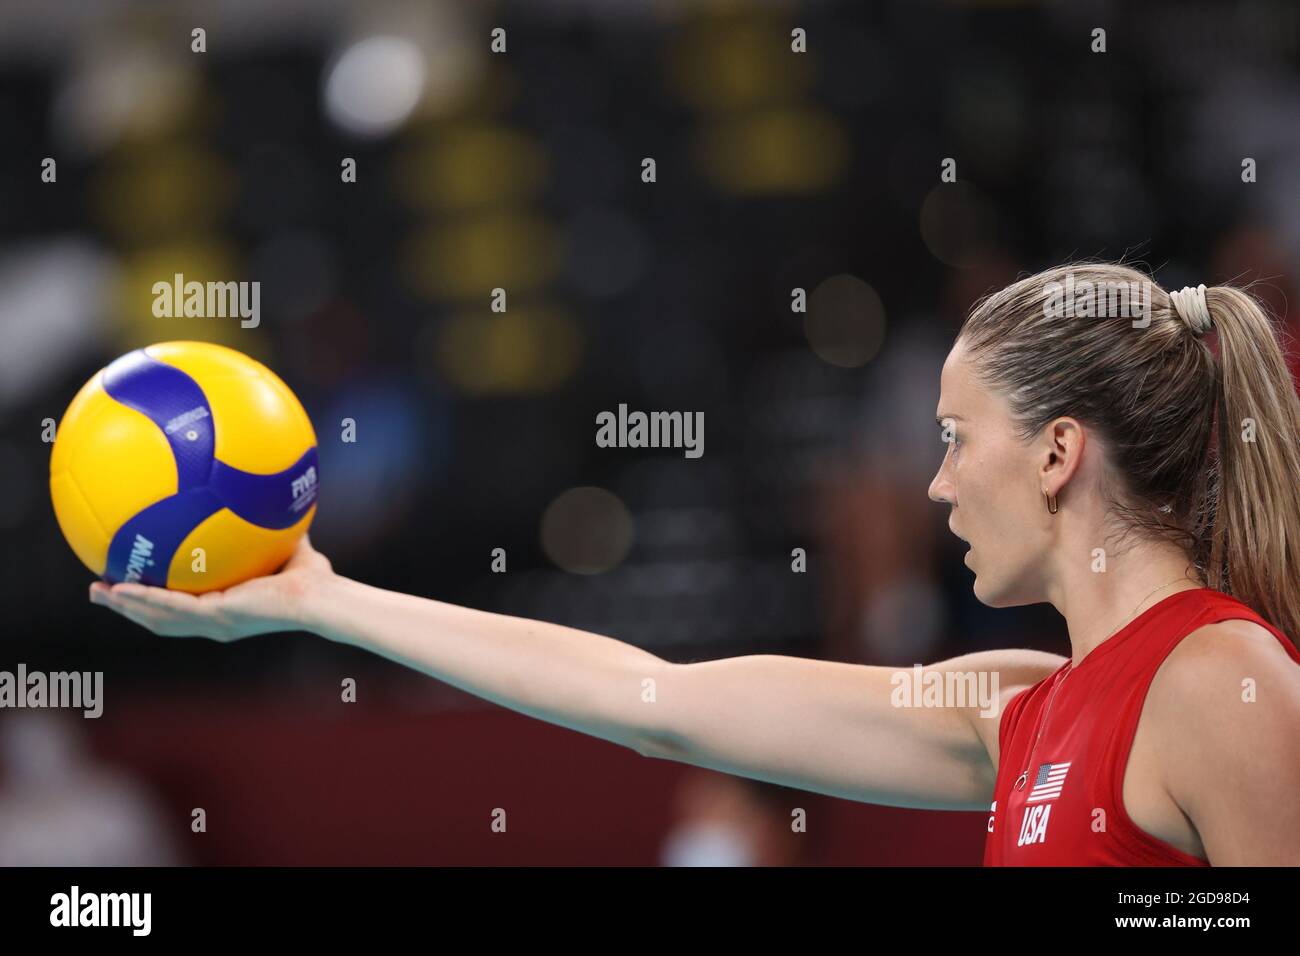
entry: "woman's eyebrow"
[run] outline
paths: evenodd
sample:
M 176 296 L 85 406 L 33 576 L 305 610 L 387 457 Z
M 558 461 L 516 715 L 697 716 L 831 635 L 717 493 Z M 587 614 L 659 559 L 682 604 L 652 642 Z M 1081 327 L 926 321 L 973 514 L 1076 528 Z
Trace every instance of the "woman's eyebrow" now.
M 956 415 L 938 415 L 935 420 L 937 425 L 944 427 L 948 421 L 964 421 L 963 417 Z

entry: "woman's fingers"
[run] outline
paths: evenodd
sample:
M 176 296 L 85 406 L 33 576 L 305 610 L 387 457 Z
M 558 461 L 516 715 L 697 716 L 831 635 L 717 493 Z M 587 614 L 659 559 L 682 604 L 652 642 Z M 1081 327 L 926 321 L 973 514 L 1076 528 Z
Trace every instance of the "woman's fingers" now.
M 130 603 L 123 597 L 114 595 L 108 588 L 101 590 L 92 590 L 91 602 L 106 607 L 133 622 L 155 633 L 160 633 L 161 622 L 156 619 L 153 610 Z
M 189 593 L 130 583 L 112 585 L 111 592 L 137 601 L 147 606 L 180 614 L 200 614 L 203 609 L 197 597 Z
M 198 595 L 135 583 L 109 584 L 97 581 L 89 587 L 90 601 L 116 611 L 158 634 L 169 636 L 200 636 L 223 642 L 229 642 L 258 634 L 290 629 L 298 623 L 294 603 L 301 600 L 313 571 L 297 570 L 287 573 L 250 579 L 223 591 L 213 591 Z M 324 558 L 308 547 L 298 554 L 305 560 L 326 563 Z
M 210 615 L 208 610 L 195 595 L 135 584 L 117 584 L 110 587 L 102 582 L 95 582 L 90 589 L 90 600 L 94 603 L 107 607 L 157 634 L 168 636 L 206 636 L 204 624 Z

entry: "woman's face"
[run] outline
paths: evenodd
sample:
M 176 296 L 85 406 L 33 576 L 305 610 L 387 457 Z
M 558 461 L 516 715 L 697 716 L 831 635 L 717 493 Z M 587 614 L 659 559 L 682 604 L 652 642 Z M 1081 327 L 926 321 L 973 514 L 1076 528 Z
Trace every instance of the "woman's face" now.
M 1052 530 L 1041 483 L 1038 443 L 1024 443 L 1014 432 L 1010 411 L 1002 397 L 987 390 L 971 371 L 963 342 L 959 340 L 944 362 L 937 414 L 948 449 L 928 492 L 930 499 L 951 505 L 949 528 L 971 546 L 964 563 L 975 573 L 974 593 L 981 602 L 994 608 L 1041 602 L 1046 589 L 1045 574 Z

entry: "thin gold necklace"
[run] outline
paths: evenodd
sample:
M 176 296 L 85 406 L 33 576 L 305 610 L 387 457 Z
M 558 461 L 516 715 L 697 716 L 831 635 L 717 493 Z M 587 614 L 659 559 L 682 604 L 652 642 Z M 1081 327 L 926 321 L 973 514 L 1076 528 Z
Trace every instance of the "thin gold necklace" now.
M 1128 620 L 1129 623 L 1136 619 L 1138 610 L 1145 601 L 1149 599 L 1152 595 L 1165 588 L 1187 579 L 1185 574 L 1179 578 L 1157 587 L 1150 592 L 1141 599 L 1130 614 Z M 1112 634 L 1119 632 L 1113 630 Z
M 1029 770 L 1033 765 L 1033 758 L 1042 735 L 1058 689 L 1075 669 L 1072 661 L 1064 675 L 1056 681 L 1043 716 L 1040 720 L 1037 734 L 1028 758 L 1028 766 L 1017 779 L 1014 786 L 1015 790 L 1022 790 L 1026 784 Z M 1131 613 L 1128 620 L 1129 624 L 1136 619 L 1137 613 L 1142 604 L 1154 594 L 1162 589 L 1185 579 L 1185 576 L 1159 586 L 1151 591 L 1140 600 Z

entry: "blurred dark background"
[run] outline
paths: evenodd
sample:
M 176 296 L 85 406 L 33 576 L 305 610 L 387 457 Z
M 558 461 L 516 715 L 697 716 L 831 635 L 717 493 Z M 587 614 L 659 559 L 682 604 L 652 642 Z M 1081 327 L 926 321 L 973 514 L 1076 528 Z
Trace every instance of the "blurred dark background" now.
M 62 539 L 50 508 L 42 427 L 99 367 L 130 348 L 182 337 L 222 342 L 267 362 L 302 398 L 319 432 L 322 490 L 312 538 L 343 573 L 375 585 L 611 634 L 676 662 L 764 652 L 903 666 L 993 646 L 1068 649 L 1058 616 L 1047 607 L 992 611 L 976 601 L 944 508 L 925 496 L 944 449 L 933 422 L 941 360 L 972 301 L 1024 273 L 1082 256 L 1144 262 L 1164 286 L 1249 281 L 1294 332 L 1300 228 L 1300 9 L 1293 2 L 1187 3 L 670 2 L 170 3 L 14 0 L 0 10 L 0 668 L 105 672 L 105 716 L 96 720 L 0 715 L 0 860 L 96 861 L 63 822 L 93 819 L 97 801 L 51 810 L 91 773 L 136 815 L 124 857 L 197 863 L 979 863 L 985 815 L 888 810 L 718 778 L 516 716 L 377 658 L 296 634 L 226 645 L 156 638 L 86 602 L 88 575 Z M 260 280 L 262 321 L 154 318 L 151 285 L 179 271 L 188 279 Z M 618 408 L 704 412 L 705 454 L 596 447 L 595 414 Z M 792 850 L 761 820 L 788 819 L 790 806 L 809 807 L 809 839 Z M 487 831 L 491 807 L 514 808 L 510 837 Z M 358 703 L 338 702 L 343 678 L 358 680 Z M 207 809 L 209 832 L 190 833 L 192 808 Z M 508 573 L 490 573 L 492 549 L 506 549 Z M 794 287 L 808 292 L 808 314 L 791 312 Z M 43 158 L 57 159 L 57 183 L 40 181 Z M 791 53 L 792 29 L 806 30 L 808 53 Z M 339 181 L 343 158 L 357 160 L 357 182 Z M 357 443 L 340 442 L 343 418 L 357 421 Z M 657 160 L 657 183 L 641 182 L 643 158 Z M 508 312 L 490 310 L 493 288 L 507 290 Z M 807 549 L 807 572 L 791 572 L 793 548 Z M 957 182 L 939 181 L 944 158 L 956 159 Z M 506 30 L 506 53 L 489 51 L 495 27 Z M 193 28 L 206 30 L 206 53 L 191 52 Z M 1244 158 L 1256 160 L 1258 181 L 1242 182 Z

